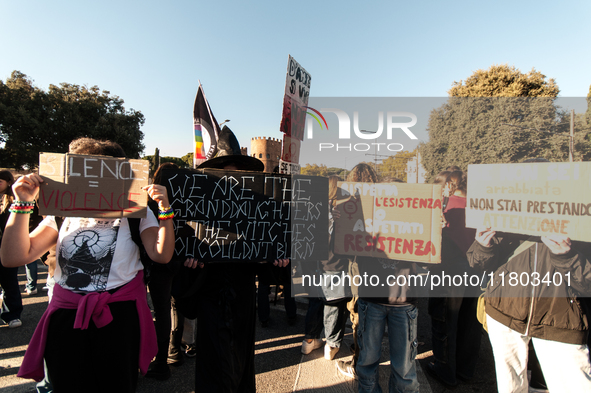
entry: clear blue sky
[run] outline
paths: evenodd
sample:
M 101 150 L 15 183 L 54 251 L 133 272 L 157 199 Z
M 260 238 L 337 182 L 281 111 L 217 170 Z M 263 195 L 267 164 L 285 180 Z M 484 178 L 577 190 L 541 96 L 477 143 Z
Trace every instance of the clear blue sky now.
M 506 1 L 486 2 L 464 1 L 223 1 L 142 1 L 0 0 L 0 79 L 5 80 L 14 69 L 26 73 L 40 89 L 63 82 L 99 87 L 123 98 L 126 107 L 141 111 L 145 116 L 145 154 L 152 154 L 157 146 L 161 155 L 179 157 L 192 151 L 192 107 L 200 79 L 217 120 L 231 119 L 229 125 L 237 135 L 242 145 L 250 148 L 250 138 L 257 136 L 282 137 L 279 129 L 288 57 L 290 53 L 312 76 L 311 97 L 444 97 L 454 81 L 464 80 L 478 69 L 485 69 L 494 64 L 510 64 L 527 73 L 533 68 L 556 80 L 563 97 L 585 97 L 591 83 L 591 52 L 589 48 L 590 1 Z

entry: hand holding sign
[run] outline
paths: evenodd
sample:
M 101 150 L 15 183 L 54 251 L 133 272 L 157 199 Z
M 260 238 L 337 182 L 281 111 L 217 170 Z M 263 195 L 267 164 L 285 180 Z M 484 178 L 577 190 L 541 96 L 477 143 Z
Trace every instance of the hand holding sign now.
M 337 220 L 341 218 L 341 214 L 339 208 L 339 206 L 337 205 L 331 209 L 331 213 L 333 217 L 333 219 Z
M 550 249 L 552 253 L 557 255 L 561 255 L 565 254 L 569 252 L 571 248 L 571 242 L 570 238 L 560 235 L 554 234 L 552 235 L 542 236 L 541 241 Z
M 275 260 L 273 264 L 275 266 L 282 267 L 286 267 L 289 265 L 290 261 L 290 259 L 277 259 L 279 260 Z
M 197 267 L 202 268 L 204 268 L 204 264 L 203 262 L 199 262 L 198 259 L 194 258 L 187 258 L 184 263 L 184 267 L 185 266 L 192 269 L 196 269 Z
M 43 182 L 43 178 L 34 173 L 28 175 L 20 177 L 13 185 L 13 192 L 16 200 L 23 201 L 33 201 L 37 196 L 39 191 L 39 187 Z
M 167 209 L 170 205 L 166 188 L 165 186 L 154 184 L 148 186 L 142 187 L 142 190 L 146 191 L 153 200 L 158 203 L 160 209 L 163 210 Z
M 496 232 L 496 231 L 491 230 L 491 228 L 479 228 L 481 229 L 477 229 L 476 236 L 475 240 L 484 247 L 491 247 L 491 241 L 494 236 L 495 236 Z

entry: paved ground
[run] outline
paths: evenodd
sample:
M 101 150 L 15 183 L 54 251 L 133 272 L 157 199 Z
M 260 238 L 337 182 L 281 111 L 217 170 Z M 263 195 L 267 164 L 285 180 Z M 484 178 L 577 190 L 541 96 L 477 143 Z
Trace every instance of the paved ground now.
M 256 377 L 258 393 L 286 393 L 290 392 L 315 393 L 357 392 L 357 387 L 354 381 L 345 378 L 336 370 L 335 361 L 324 360 L 322 350 L 317 350 L 308 355 L 301 355 L 300 348 L 303 337 L 306 303 L 305 299 L 298 299 L 298 320 L 295 326 L 288 326 L 280 300 L 272 309 L 272 322 L 268 328 L 257 327 L 256 342 Z M 17 329 L 10 329 L 5 325 L 0 325 L 0 393 L 35 393 L 34 382 L 15 377 L 29 340 L 37 322 L 46 307 L 47 299 L 45 292 L 31 297 L 23 296 L 25 308 L 22 318 L 23 326 Z M 194 393 L 194 379 L 193 374 L 195 363 L 193 359 L 187 358 L 185 364 L 173 370 L 172 378 L 162 382 L 140 377 L 137 392 L 142 393 Z M 426 298 L 419 301 L 419 354 L 417 358 L 421 393 L 442 393 L 448 390 L 423 372 L 430 356 L 430 321 L 426 309 Z M 453 392 L 468 393 L 476 392 L 491 393 L 496 392 L 492 355 L 487 336 L 483 335 L 481 353 L 474 382 L 460 384 Z M 380 368 L 382 390 L 387 391 L 387 382 L 389 373 L 387 345 L 383 345 L 384 351 Z M 337 355 L 337 359 L 351 359 L 351 353 L 345 347 Z M 47 270 L 40 266 L 39 289 L 44 284 Z M 23 267 L 21 270 L 20 278 L 23 289 L 26 280 Z M 352 340 L 350 329 L 345 339 L 349 344 Z

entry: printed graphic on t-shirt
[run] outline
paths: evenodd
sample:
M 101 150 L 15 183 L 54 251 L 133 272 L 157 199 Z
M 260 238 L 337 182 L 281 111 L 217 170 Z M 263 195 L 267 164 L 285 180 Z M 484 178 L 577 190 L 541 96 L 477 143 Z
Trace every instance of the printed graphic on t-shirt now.
M 117 236 L 121 223 L 121 219 L 103 221 L 89 218 L 80 220 L 80 227 L 67 234 L 62 240 L 58 256 L 58 260 L 62 273 L 59 284 L 76 290 L 87 291 L 105 291 L 116 245 Z

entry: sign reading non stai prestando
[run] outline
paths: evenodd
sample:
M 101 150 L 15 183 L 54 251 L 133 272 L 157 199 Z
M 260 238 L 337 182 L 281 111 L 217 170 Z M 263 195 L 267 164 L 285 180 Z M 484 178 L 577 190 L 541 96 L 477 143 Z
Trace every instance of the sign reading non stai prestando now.
M 466 226 L 474 228 L 490 228 L 499 231 L 530 235 L 546 235 L 557 234 L 569 237 L 573 240 L 591 241 L 591 175 L 591 162 L 577 162 L 573 163 L 536 163 L 468 165 L 468 185 L 466 215 Z

